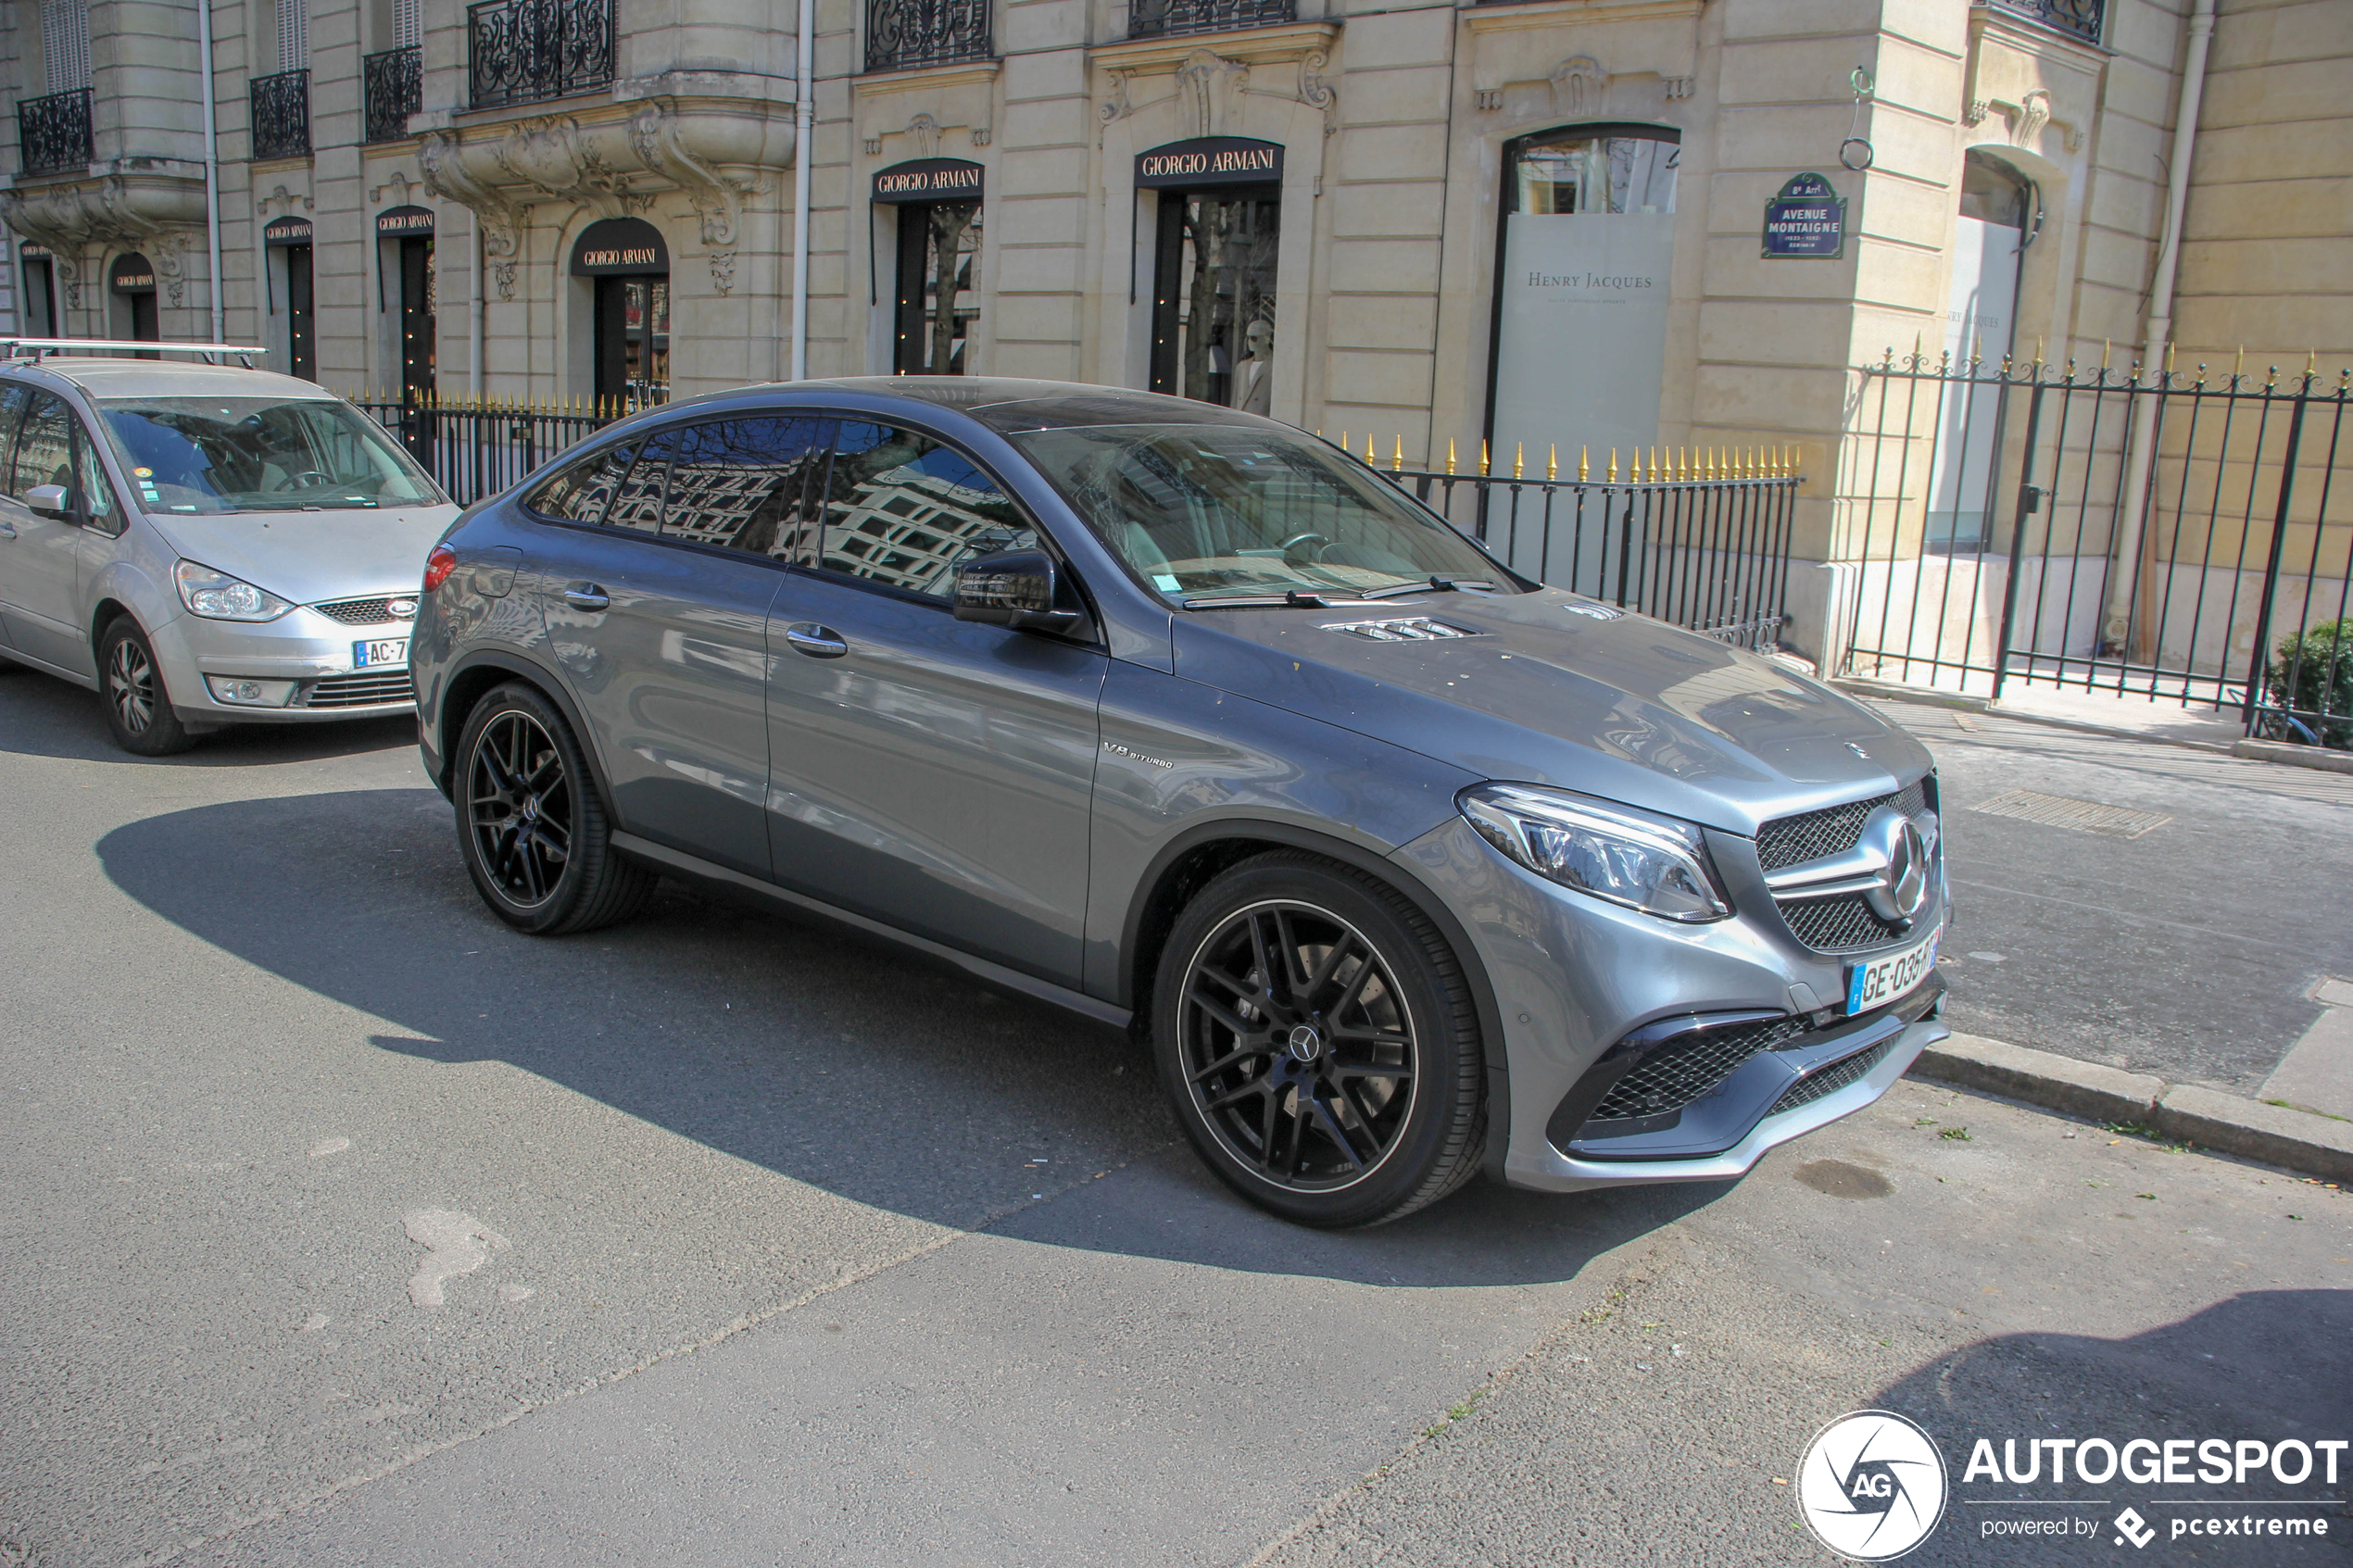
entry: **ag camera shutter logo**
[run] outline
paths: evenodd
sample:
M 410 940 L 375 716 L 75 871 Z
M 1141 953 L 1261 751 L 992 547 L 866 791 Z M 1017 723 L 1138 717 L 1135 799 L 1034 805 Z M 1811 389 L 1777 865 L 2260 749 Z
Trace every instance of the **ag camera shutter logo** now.
M 1869 1409 L 1842 1417 L 1817 1433 L 1801 1461 L 1794 1488 L 1805 1523 L 1831 1551 L 1862 1562 L 1883 1562 L 1904 1555 L 1928 1537 L 1941 1521 L 1948 1500 L 1948 1478 L 1942 1454 L 1927 1433 L 1916 1424 L 1893 1412 Z

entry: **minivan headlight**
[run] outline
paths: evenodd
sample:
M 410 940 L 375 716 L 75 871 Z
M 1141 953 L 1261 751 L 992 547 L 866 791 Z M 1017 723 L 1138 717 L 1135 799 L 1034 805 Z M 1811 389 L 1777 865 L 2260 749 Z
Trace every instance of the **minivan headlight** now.
M 1596 897 L 1678 922 L 1699 923 L 1729 918 L 1732 911 L 1711 866 L 1701 832 L 1695 825 L 1561 791 L 1517 784 L 1490 784 L 1468 787 L 1457 797 L 1460 809 L 1475 829 L 1509 857 L 1540 875 Z
M 174 573 L 182 602 L 193 614 L 208 619 L 251 622 L 267 621 L 277 618 L 296 608 L 288 601 L 247 583 L 184 558 L 177 563 Z

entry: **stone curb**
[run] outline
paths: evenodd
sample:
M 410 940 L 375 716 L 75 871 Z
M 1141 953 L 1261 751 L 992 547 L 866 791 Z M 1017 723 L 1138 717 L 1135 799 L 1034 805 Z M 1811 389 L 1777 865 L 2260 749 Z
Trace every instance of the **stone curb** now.
M 2327 1180 L 2353 1183 L 2353 1122 L 2272 1105 L 2195 1085 L 2171 1085 L 2160 1079 L 1982 1037 L 1956 1034 L 1922 1051 L 1911 1072 L 1919 1077 L 1987 1092 L 2062 1112 L 2105 1123 L 2135 1123 L 2203 1147 Z
M 1869 697 L 1975 713 L 2079 734 L 2198 750 L 2217 755 L 2235 755 L 2245 759 L 2329 768 L 2335 764 L 2276 754 L 2319 749 L 2274 743 L 2227 742 L 2158 735 L 2135 730 L 2007 708 L 1983 697 L 1906 686 L 1896 684 L 1844 677 L 1830 682 L 1836 688 Z M 2251 745 L 2267 747 L 2259 752 L 2238 749 Z
M 2324 747 L 2243 738 L 2233 745 L 2231 753 L 2237 757 L 2339 772 L 2353 773 L 2353 752 L 2334 750 Z

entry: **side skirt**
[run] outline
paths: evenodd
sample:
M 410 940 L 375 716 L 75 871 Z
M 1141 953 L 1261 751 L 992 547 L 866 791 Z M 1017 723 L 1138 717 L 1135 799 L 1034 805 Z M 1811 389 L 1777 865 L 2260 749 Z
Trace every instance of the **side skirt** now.
M 1122 1030 L 1130 1022 L 1130 1010 L 858 914 L 628 833 L 614 832 L 610 841 L 614 849 L 661 872 L 746 892 L 801 912 L 810 913 L 957 966 L 985 983 L 1054 1005 Z

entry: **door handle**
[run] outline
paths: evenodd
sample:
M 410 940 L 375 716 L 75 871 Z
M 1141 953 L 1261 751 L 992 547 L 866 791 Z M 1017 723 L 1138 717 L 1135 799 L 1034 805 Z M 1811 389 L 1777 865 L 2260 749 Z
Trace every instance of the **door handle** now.
M 599 612 L 608 608 L 610 601 L 608 593 L 599 586 L 590 583 L 578 583 L 568 585 L 561 594 L 566 604 L 574 608 L 591 612 Z
M 830 659 L 843 657 L 849 651 L 846 640 L 832 629 L 814 623 L 802 622 L 787 626 L 785 633 L 786 640 L 796 651 L 812 658 Z

